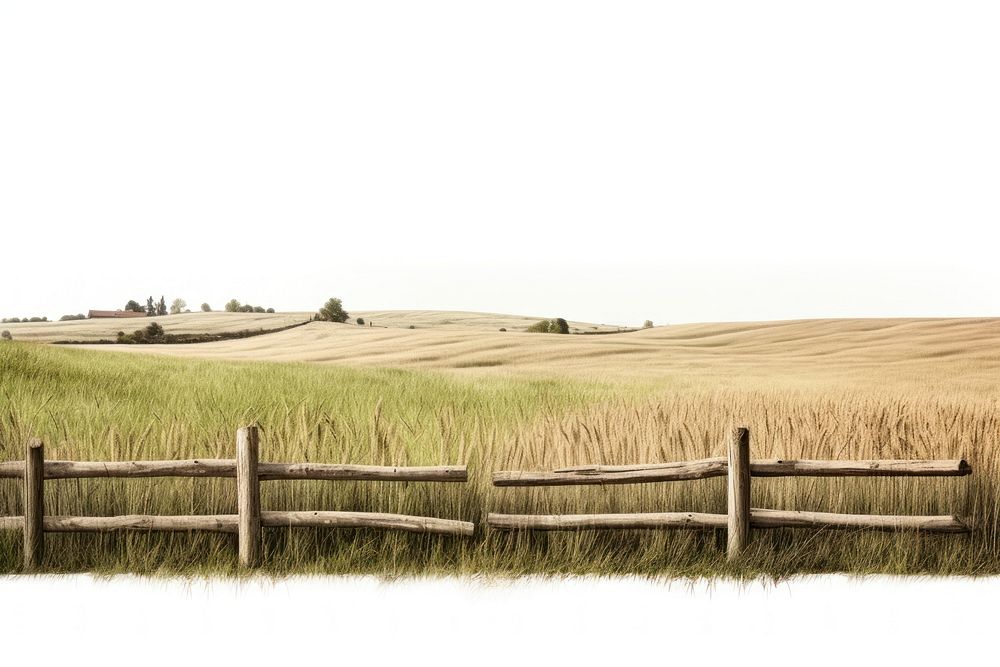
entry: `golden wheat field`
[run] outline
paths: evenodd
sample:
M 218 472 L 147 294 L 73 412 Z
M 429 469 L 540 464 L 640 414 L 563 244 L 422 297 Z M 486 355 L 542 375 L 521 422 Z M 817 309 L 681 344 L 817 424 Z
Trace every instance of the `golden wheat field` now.
M 273 330 L 308 321 L 313 316 L 312 312 L 250 313 L 211 312 L 194 312 L 159 317 L 127 319 L 102 318 L 70 321 L 3 323 L 0 328 L 10 331 L 15 340 L 38 342 L 48 342 L 114 340 L 118 331 L 129 332 L 153 322 L 160 324 L 169 334 L 217 334 L 249 330 Z M 513 331 L 522 331 L 543 317 L 458 311 L 394 310 L 378 310 L 356 311 L 351 310 L 349 324 L 339 325 L 327 323 L 331 326 L 356 327 L 355 321 L 359 316 L 372 328 L 407 328 L 461 331 L 498 331 L 501 327 Z M 617 331 L 624 327 L 575 321 L 569 321 L 570 330 L 580 332 L 604 332 Z
M 281 482 L 269 487 L 264 503 L 270 508 L 386 511 L 465 519 L 479 524 L 474 538 L 462 539 L 364 531 L 268 530 L 266 566 L 276 573 L 297 572 L 635 573 L 653 576 L 814 572 L 1000 573 L 1000 319 L 857 319 L 669 326 L 612 335 L 584 336 L 446 329 L 384 329 L 320 323 L 242 340 L 190 345 L 52 346 L 16 342 L 0 345 L 0 437 L 5 461 L 23 456 L 23 441 L 32 434 L 45 438 L 50 458 L 114 460 L 232 456 L 234 429 L 253 420 L 263 429 L 262 459 L 414 465 L 468 464 L 471 481 L 465 485 Z M 962 536 L 819 530 L 755 530 L 747 560 L 737 569 L 725 562 L 724 537 L 715 532 L 639 530 L 562 533 L 500 533 L 481 527 L 487 512 L 552 513 L 691 511 L 725 512 L 725 483 L 715 479 L 659 484 L 518 489 L 492 487 L 491 473 L 500 470 L 547 470 L 568 465 L 654 463 L 725 455 L 724 433 L 734 424 L 750 427 L 753 458 L 966 458 L 974 469 L 971 477 L 930 479 L 755 479 L 752 494 L 754 507 L 880 514 L 955 514 L 970 518 L 974 531 Z M 228 537 L 149 534 L 55 536 L 63 560 L 53 556 L 49 567 L 114 571 L 235 571 L 235 555 Z M 53 512 L 87 514 L 178 514 L 233 511 L 232 480 L 144 481 L 54 481 Z M 0 564 L 9 571 L 18 568 L 17 540 L 7 534 L 0 546 Z M 19 495 L 10 480 L 0 480 L 0 509 L 16 514 Z
M 265 336 L 239 340 L 183 346 L 172 345 L 106 346 L 106 350 L 177 355 L 187 358 L 326 363 L 456 371 L 472 370 L 480 374 L 523 374 L 598 380 L 672 382 L 710 381 L 716 387 L 774 384 L 806 388 L 832 384 L 839 388 L 869 389 L 894 385 L 907 392 L 995 394 L 1000 385 L 1000 319 L 847 319 L 772 322 L 674 325 L 610 335 L 568 336 L 473 330 L 425 329 L 379 329 L 319 322 Z

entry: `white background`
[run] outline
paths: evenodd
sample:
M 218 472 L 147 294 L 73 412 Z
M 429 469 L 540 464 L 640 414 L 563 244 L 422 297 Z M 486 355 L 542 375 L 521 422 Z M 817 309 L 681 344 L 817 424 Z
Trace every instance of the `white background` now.
M 162 295 L 220 306 L 230 298 L 286 310 L 314 310 L 332 294 L 352 309 L 415 308 L 499 311 L 625 324 L 837 316 L 995 315 L 999 312 L 1000 114 L 998 7 L 993 2 L 545 2 L 128 2 L 5 2 L 0 8 L 0 314 L 6 317 L 74 313 Z
M 626 579 L 529 580 L 487 583 L 464 580 L 406 580 L 389 584 L 362 578 L 328 578 L 233 582 L 140 580 L 128 578 L 98 581 L 86 577 L 0 578 L 0 629 L 6 661 L 16 665 L 24 647 L 40 650 L 43 664 L 164 666 L 257 664 L 278 665 L 498 665 L 789 665 L 794 666 L 995 664 L 997 579 L 910 579 L 822 577 L 780 583 L 688 582 L 661 583 Z
M 1000 23 L 996 4 L 987 2 L 396 2 L 3 2 L 0 10 L 0 315 L 54 317 L 162 294 L 220 305 L 231 297 L 284 309 L 311 309 L 335 294 L 350 308 L 447 308 L 513 312 L 623 323 L 830 316 L 995 315 L 1000 308 L 1000 264 L 997 260 L 1000 168 Z M 992 653 L 998 581 L 819 579 L 771 588 L 718 583 L 712 590 L 626 581 L 527 582 L 487 588 L 461 581 L 420 581 L 383 586 L 367 580 L 305 580 L 259 585 L 11 578 L 0 580 L 0 630 L 8 662 L 30 643 L 52 664 L 230 664 L 238 655 L 284 665 L 306 655 L 323 664 L 532 664 L 718 661 L 777 664 L 942 664 Z

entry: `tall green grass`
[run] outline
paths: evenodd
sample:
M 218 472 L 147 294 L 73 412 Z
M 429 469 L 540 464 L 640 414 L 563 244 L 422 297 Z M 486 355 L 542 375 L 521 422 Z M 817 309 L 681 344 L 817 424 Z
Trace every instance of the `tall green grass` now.
M 722 455 L 721 435 L 734 421 L 751 427 L 753 456 L 836 458 L 968 458 L 976 469 L 972 478 L 897 480 L 754 479 L 753 504 L 765 507 L 872 513 L 972 515 L 977 529 L 971 537 L 819 531 L 753 531 L 750 557 L 739 573 L 849 572 L 999 573 L 997 411 L 992 399 L 906 396 L 847 388 L 837 395 L 754 387 L 724 391 L 694 384 L 633 387 L 561 380 L 528 380 L 295 364 L 206 362 L 14 344 L 0 345 L 0 460 L 21 460 L 26 439 L 37 435 L 45 440 L 47 458 L 91 460 L 234 457 L 236 428 L 254 421 L 262 427 L 262 460 L 421 465 L 464 463 L 470 466 L 470 483 L 263 482 L 264 509 L 382 511 L 482 521 L 487 512 L 725 511 L 725 482 L 718 480 L 632 486 L 495 489 L 489 475 L 498 469 L 545 469 L 568 464 L 650 462 Z M 723 533 L 674 531 L 519 534 L 496 533 L 480 526 L 474 538 L 426 536 L 366 530 L 265 529 L 265 571 L 276 573 L 372 573 L 389 576 L 420 573 L 622 573 L 680 575 L 735 573 L 725 562 Z M 212 533 L 47 534 L 48 571 L 237 573 L 235 537 Z M 229 479 L 98 479 L 46 481 L 46 513 L 83 515 L 235 513 L 235 483 Z M 20 569 L 20 534 L 8 530 L 0 536 L 0 572 Z M 18 480 L 0 480 L 0 515 L 22 512 Z

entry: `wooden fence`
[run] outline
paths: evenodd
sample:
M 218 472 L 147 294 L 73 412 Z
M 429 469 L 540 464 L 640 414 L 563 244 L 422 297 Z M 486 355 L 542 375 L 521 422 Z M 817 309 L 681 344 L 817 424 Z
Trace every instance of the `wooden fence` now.
M 45 461 L 42 441 L 34 440 L 28 443 L 25 462 L 0 463 L 0 478 L 23 478 L 24 516 L 0 518 L 0 529 L 23 529 L 24 568 L 36 568 L 42 561 L 45 532 L 69 532 L 135 530 L 224 532 L 237 534 L 240 564 L 247 567 L 259 566 L 262 556 L 262 527 L 337 527 L 390 529 L 421 533 L 468 536 L 473 534 L 474 523 L 430 517 L 364 512 L 324 511 L 264 511 L 260 505 L 260 482 L 268 480 L 360 480 L 466 482 L 468 478 L 466 466 L 402 467 L 347 465 L 312 463 L 271 463 L 259 461 L 259 436 L 257 427 L 251 426 L 237 431 L 236 459 L 207 459 L 160 461 L 102 462 Z M 235 477 L 237 488 L 237 514 L 167 516 L 163 515 L 91 516 L 44 516 L 44 479 L 98 478 L 136 478 L 163 477 Z
M 23 478 L 24 516 L 0 517 L 0 529 L 23 529 L 24 563 L 28 570 L 41 564 L 46 532 L 114 531 L 118 530 L 205 531 L 237 533 L 240 565 L 256 568 L 262 560 L 262 527 L 335 527 L 391 529 L 411 532 L 466 536 L 474 534 L 473 522 L 387 513 L 332 511 L 265 511 L 260 507 L 260 482 L 270 480 L 354 480 L 467 482 L 466 466 L 399 467 L 310 463 L 260 463 L 258 427 L 238 429 L 236 459 L 210 459 L 110 462 L 45 461 L 41 441 L 30 441 L 24 462 L 0 463 L 0 478 Z M 932 516 L 860 515 L 750 508 L 751 477 L 815 476 L 834 477 L 965 476 L 973 471 L 965 460 L 881 460 L 857 461 L 797 460 L 750 460 L 750 430 L 737 427 L 729 436 L 728 457 L 669 463 L 610 466 L 579 466 L 547 472 L 496 472 L 493 477 L 494 486 L 509 487 L 652 483 L 727 476 L 727 514 L 674 512 L 623 514 L 527 515 L 488 513 L 486 522 L 492 529 L 509 530 L 661 529 L 727 529 L 729 560 L 737 560 L 747 549 L 751 528 L 855 528 L 959 533 L 971 531 L 969 523 L 953 515 Z M 237 514 L 219 515 L 44 516 L 44 483 L 46 479 L 188 477 L 235 477 L 237 488 Z
M 661 529 L 674 528 L 701 529 L 726 529 L 728 536 L 727 556 L 734 561 L 746 551 L 751 528 L 861 528 L 883 530 L 913 530 L 950 533 L 970 532 L 970 524 L 955 516 L 860 515 L 750 508 L 750 477 L 816 476 L 821 477 L 899 477 L 962 476 L 971 474 L 971 467 L 965 460 L 879 460 L 857 461 L 795 460 L 750 460 L 750 430 L 736 427 L 729 436 L 728 457 L 669 463 L 610 466 L 581 466 L 546 472 L 503 471 L 493 474 L 493 485 L 500 487 L 558 486 L 597 484 L 628 484 L 690 480 L 727 476 L 727 514 L 683 512 L 620 514 L 548 515 L 520 515 L 489 513 L 486 521 L 491 528 L 505 530 Z

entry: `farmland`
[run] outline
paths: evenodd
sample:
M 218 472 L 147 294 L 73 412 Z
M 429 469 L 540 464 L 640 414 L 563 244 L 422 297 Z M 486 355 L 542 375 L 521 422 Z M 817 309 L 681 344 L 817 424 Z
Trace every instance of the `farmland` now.
M 262 313 L 198 312 L 155 317 L 127 319 L 103 318 L 54 322 L 23 322 L 1 324 L 0 329 L 9 330 L 15 340 L 38 342 L 86 341 L 114 340 L 118 331 L 128 332 L 155 322 L 163 327 L 167 334 L 220 334 L 246 330 L 275 330 L 308 321 L 315 313 L 302 312 Z M 455 331 L 497 331 L 502 328 L 521 332 L 541 317 L 457 311 L 352 311 L 350 323 L 340 327 L 353 327 L 358 317 L 379 328 L 410 328 Z M 571 330 L 583 332 L 612 332 L 622 328 L 617 326 L 570 321 Z
M 426 313 L 423 328 L 368 328 L 319 322 L 250 339 L 193 345 L 107 345 L 81 349 L 17 342 L 0 345 L 0 460 L 19 459 L 29 435 L 45 438 L 48 458 L 96 460 L 232 457 L 235 427 L 256 420 L 262 427 L 261 459 L 410 465 L 469 464 L 468 485 L 284 481 L 266 486 L 262 504 L 271 509 L 346 509 L 408 513 L 480 521 L 486 512 L 630 512 L 674 510 L 716 512 L 725 507 L 725 485 L 716 480 L 621 487 L 502 489 L 490 485 L 490 473 L 504 469 L 539 470 L 578 464 L 616 464 L 705 458 L 724 454 L 723 433 L 734 421 L 750 427 L 755 458 L 965 458 L 973 465 L 973 477 L 931 480 L 802 478 L 754 483 L 754 506 L 864 513 L 967 515 L 977 528 L 970 537 L 814 531 L 756 531 L 743 573 L 847 572 L 1000 573 L 1000 459 L 995 452 L 1000 430 L 1000 320 L 830 320 L 673 326 L 604 336 L 560 336 L 447 325 L 434 329 Z M 356 531 L 267 529 L 265 569 L 272 572 L 368 572 L 387 575 L 435 572 L 512 574 L 581 572 L 689 575 L 731 573 L 717 534 L 680 531 L 503 534 L 481 529 L 468 539 Z M 51 537 L 51 569 L 151 572 L 233 572 L 237 566 L 230 536 L 137 533 Z M 52 511 L 68 515 L 231 513 L 236 499 L 232 480 L 54 480 L 46 483 Z M 0 570 L 19 568 L 19 536 L 0 534 Z M 0 479 L 0 514 L 17 514 L 20 501 L 17 483 Z

